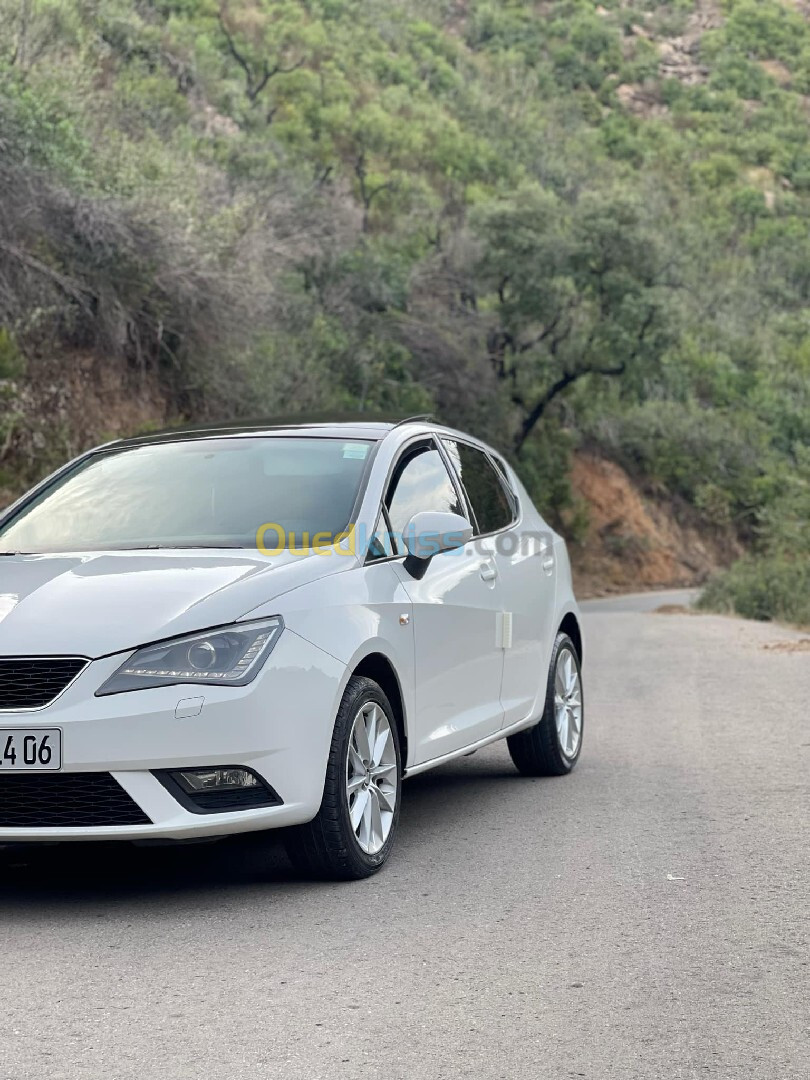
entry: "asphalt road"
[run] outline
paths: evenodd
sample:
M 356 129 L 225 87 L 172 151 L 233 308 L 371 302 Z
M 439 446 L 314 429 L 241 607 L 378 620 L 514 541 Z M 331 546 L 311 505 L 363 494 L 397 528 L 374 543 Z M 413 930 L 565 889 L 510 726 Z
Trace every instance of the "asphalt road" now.
M 678 589 L 680 590 L 648 591 L 632 594 L 620 594 L 598 599 L 584 601 L 581 605 L 583 611 L 597 613 L 639 613 L 650 612 L 662 607 L 691 607 L 699 595 L 700 589 Z
M 810 757 L 810 653 L 764 648 L 800 636 L 786 630 L 714 617 L 619 611 L 609 601 L 587 605 L 587 742 L 579 767 L 570 778 L 534 781 L 516 776 L 503 744 L 406 783 L 399 847 L 386 870 L 365 884 L 334 886 L 297 880 L 279 851 L 264 859 L 255 842 L 166 850 L 59 849 L 3 871 L 0 877 L 0 1080 L 189 1080 L 203 1076 L 294 1080 L 488 1078 L 729 1078 L 775 1080 L 808 1076 L 808 761 Z

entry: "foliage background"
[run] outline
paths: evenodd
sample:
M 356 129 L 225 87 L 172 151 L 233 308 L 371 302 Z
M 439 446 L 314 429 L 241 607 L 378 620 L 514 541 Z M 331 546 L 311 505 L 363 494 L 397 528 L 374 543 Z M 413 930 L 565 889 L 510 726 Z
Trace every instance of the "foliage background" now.
M 512 456 L 544 511 L 576 536 L 582 516 L 567 479 L 570 454 L 584 448 L 622 465 L 641 487 L 749 553 L 711 587 L 706 602 L 761 617 L 780 616 L 810 623 L 808 515 L 810 511 L 810 22 L 800 0 L 674 0 L 670 3 L 563 0 L 0 0 L 0 482 L 10 494 L 83 445 L 146 424 L 303 412 L 434 413 L 453 424 L 477 430 Z

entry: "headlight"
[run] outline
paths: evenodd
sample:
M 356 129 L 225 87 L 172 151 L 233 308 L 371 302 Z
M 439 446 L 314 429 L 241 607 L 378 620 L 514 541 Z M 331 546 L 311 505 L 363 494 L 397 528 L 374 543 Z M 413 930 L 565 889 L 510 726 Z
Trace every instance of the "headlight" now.
M 147 646 L 136 651 L 96 692 L 97 697 L 128 691 L 180 683 L 242 686 L 252 681 L 276 643 L 283 629 L 281 616 L 265 620 L 224 627 Z

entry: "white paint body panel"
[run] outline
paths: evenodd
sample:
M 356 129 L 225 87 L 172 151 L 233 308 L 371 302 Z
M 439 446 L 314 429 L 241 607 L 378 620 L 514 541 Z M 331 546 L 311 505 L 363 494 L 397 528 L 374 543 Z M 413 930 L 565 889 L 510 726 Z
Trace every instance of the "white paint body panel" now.
M 504 536 L 500 551 L 494 550 L 493 558 L 498 570 L 498 579 L 504 611 L 511 612 L 511 646 L 504 650 L 504 665 L 501 698 L 504 710 L 504 726 L 509 727 L 528 716 L 535 717 L 542 711 L 545 681 L 552 646 L 560 620 L 557 616 L 554 538 L 530 502 L 527 494 L 514 473 L 510 472 L 509 479 L 518 494 L 523 510 L 522 518 Z
M 82 655 L 92 658 L 150 642 L 238 620 L 248 609 L 300 585 L 344 568 L 345 560 L 293 555 L 263 556 L 257 551 L 200 551 L 159 551 L 95 553 L 74 555 L 22 556 L 0 560 L 0 593 L 7 599 L 0 622 L 0 655 Z
M 551 646 L 563 617 L 577 614 L 564 542 L 545 525 L 512 472 L 508 473 L 523 506 L 516 553 L 498 553 L 494 537 L 436 556 L 420 582 L 408 575 L 401 557 L 365 564 L 364 553 L 265 556 L 256 551 L 150 551 L 0 557 L 0 656 L 77 655 L 92 661 L 62 695 L 43 710 L 0 712 L 0 738 L 4 728 L 61 728 L 63 735 L 63 772 L 111 772 L 151 820 L 151 825 L 77 829 L 0 827 L 0 841 L 102 839 L 187 839 L 283 826 L 309 821 L 319 810 L 334 720 L 345 686 L 358 664 L 373 653 L 386 658 L 401 690 L 408 772 L 420 771 L 531 724 L 541 711 Z M 285 629 L 256 679 L 247 686 L 174 685 L 97 698 L 95 692 L 137 646 L 174 636 L 274 614 L 284 617 Z M 252 767 L 277 790 L 283 806 L 202 816 L 185 810 L 152 774 L 152 770 L 223 765 Z M 380 440 L 357 515 L 358 530 L 373 531 L 390 469 L 409 440 L 436 432 L 432 424 L 414 423 L 392 429 Z M 496 637 L 503 612 L 512 612 L 512 646 L 504 649 Z M 546 533 L 546 547 L 521 535 L 527 530 Z M 497 572 L 481 576 L 482 563 Z M 552 557 L 550 573 L 541 564 Z
M 422 580 L 414 580 L 399 561 L 392 564 L 412 605 L 415 655 L 414 688 L 415 713 L 409 739 L 412 765 L 416 765 L 466 747 L 502 726 L 503 712 L 500 700 L 503 652 L 496 647 L 496 617 L 501 605 L 497 580 L 483 581 L 479 570 L 484 561 L 468 543 L 464 549 L 435 555 Z

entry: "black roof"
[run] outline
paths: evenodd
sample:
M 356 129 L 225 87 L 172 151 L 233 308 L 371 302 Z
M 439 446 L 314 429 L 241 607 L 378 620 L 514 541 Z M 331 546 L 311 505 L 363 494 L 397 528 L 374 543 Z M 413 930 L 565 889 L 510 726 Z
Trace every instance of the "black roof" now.
M 309 436 L 328 438 L 353 438 L 379 441 L 395 427 L 409 423 L 423 423 L 432 421 L 431 415 L 421 415 L 387 420 L 373 420 L 363 415 L 323 418 L 319 417 L 306 420 L 299 418 L 224 422 L 219 424 L 202 424 L 145 433 L 111 442 L 108 447 L 124 447 L 156 443 L 210 438 L 285 435 L 305 433 Z
M 229 424 L 172 429 L 151 433 L 147 433 L 115 441 L 107 445 L 113 447 L 121 447 L 209 438 L 260 436 L 271 436 L 305 434 L 310 437 L 367 439 L 379 441 L 396 425 L 392 423 L 374 422 L 359 423 L 353 422 L 334 423 L 242 424 Z

